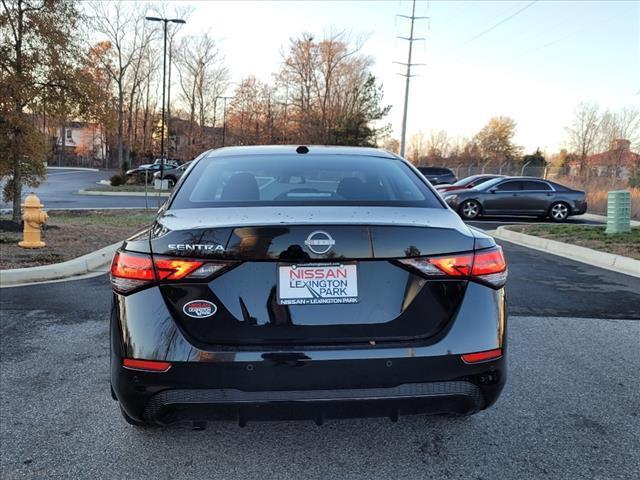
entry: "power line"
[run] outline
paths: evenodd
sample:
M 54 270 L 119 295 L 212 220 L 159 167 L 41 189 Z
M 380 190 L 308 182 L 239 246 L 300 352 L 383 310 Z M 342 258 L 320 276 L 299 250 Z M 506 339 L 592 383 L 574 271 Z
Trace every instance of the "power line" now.
M 518 10 L 487 29 L 469 39 L 457 47 L 455 48 L 461 48 L 465 46 L 484 35 L 490 32 L 501 25 L 513 18 L 527 9 L 534 5 L 539 0 L 534 0 Z
M 594 28 L 595 24 L 601 27 L 605 25 L 618 18 L 619 17 L 614 15 L 604 20 L 600 20 L 600 19 L 596 22 L 592 22 L 585 26 L 553 40 L 551 41 L 520 53 L 518 56 L 514 57 L 512 61 L 518 60 L 523 57 L 536 52 L 547 48 L 575 35 Z
M 405 153 L 408 104 L 410 78 L 414 76 L 411 72 L 411 66 L 425 65 L 423 64 L 412 63 L 412 52 L 413 42 L 426 40 L 423 38 L 414 38 L 414 24 L 415 20 L 427 19 L 430 17 L 419 17 L 415 16 L 415 11 L 416 1 L 413 0 L 411 16 L 401 15 L 396 15 L 399 17 L 411 20 L 410 33 L 409 37 L 404 37 L 398 36 L 397 38 L 408 41 L 409 42 L 408 59 L 406 63 L 398 62 L 393 62 L 395 63 L 406 66 L 406 73 L 400 75 L 406 78 L 403 117 L 401 135 L 400 154 L 403 158 Z

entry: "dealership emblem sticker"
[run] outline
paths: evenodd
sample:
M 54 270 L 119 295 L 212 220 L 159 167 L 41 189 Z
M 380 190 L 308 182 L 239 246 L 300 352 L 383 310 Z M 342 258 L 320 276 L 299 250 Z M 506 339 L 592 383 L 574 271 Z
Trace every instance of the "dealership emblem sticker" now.
M 335 244 L 335 241 L 327 232 L 318 230 L 311 233 L 304 242 L 308 249 L 312 252 L 319 255 L 327 253 Z
M 217 309 L 216 305 L 211 302 L 204 300 L 194 300 L 189 302 L 184 305 L 183 310 L 184 314 L 190 317 L 195 318 L 205 318 L 213 316 L 216 313 Z

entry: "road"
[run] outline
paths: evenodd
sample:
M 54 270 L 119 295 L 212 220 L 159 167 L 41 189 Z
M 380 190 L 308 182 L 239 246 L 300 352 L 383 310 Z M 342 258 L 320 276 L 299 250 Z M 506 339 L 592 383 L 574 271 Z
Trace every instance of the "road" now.
M 637 387 L 640 358 L 637 353 L 640 330 L 640 280 L 504 243 L 510 265 L 509 382 L 495 407 L 466 419 L 419 416 L 403 417 L 395 424 L 386 419 L 333 420 L 318 428 L 311 422 L 258 422 L 241 429 L 233 422 L 214 423 L 201 433 L 181 426 L 140 431 L 124 423 L 108 391 L 108 317 L 110 294 L 107 277 L 1 290 L 0 349 L 1 374 L 0 473 L 1 479 L 28 478 L 198 478 L 359 479 L 416 478 L 465 479 L 518 478 L 635 479 L 640 468 L 640 391 Z
M 30 189 L 26 186 L 23 190 L 23 197 L 32 191 L 38 195 L 46 209 L 63 208 L 111 208 L 134 207 L 145 208 L 145 203 L 144 197 L 132 196 L 94 196 L 80 195 L 76 193 L 81 189 L 93 187 L 101 180 L 109 179 L 116 171 L 103 171 L 69 170 L 47 169 L 47 180 L 38 187 Z M 10 204 L 0 200 L 0 210 L 5 210 L 11 208 Z M 150 206 L 157 206 L 157 198 L 150 199 Z

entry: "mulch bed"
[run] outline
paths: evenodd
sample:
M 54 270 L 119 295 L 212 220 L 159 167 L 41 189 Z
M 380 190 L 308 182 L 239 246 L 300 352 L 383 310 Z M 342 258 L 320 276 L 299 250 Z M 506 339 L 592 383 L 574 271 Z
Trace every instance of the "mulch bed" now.
M 0 270 L 30 267 L 62 262 L 78 257 L 123 240 L 152 222 L 153 214 L 144 211 L 118 210 L 107 212 L 103 211 L 65 212 L 49 212 L 50 218 L 43 230 L 43 237 L 46 247 L 39 249 L 23 249 L 16 244 L 22 239 L 22 225 L 18 225 L 6 219 L 0 219 Z

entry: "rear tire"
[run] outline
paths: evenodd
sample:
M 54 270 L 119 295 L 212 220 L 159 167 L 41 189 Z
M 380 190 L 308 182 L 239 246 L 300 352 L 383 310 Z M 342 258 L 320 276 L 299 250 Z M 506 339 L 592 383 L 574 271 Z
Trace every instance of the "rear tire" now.
M 564 222 L 568 218 L 570 211 L 569 205 L 564 202 L 555 202 L 550 206 L 549 211 L 549 216 L 552 221 L 557 222 Z
M 462 218 L 466 220 L 475 220 L 480 216 L 481 212 L 481 207 L 479 203 L 475 200 L 466 200 L 460 205 L 459 209 L 459 213 Z
M 123 417 L 125 421 L 129 424 L 139 428 L 144 428 L 149 427 L 149 424 L 142 422 L 136 420 L 130 417 L 125 411 L 121 405 L 120 406 L 120 410 Z

